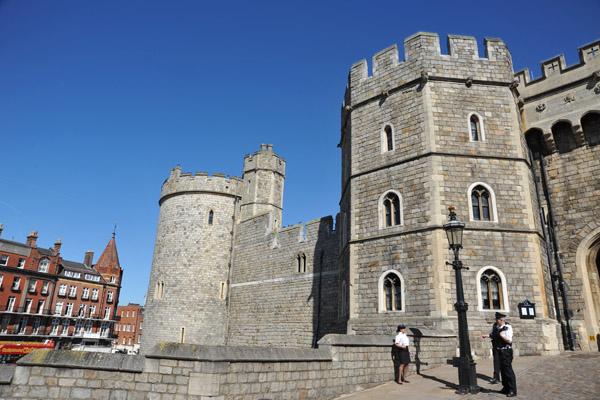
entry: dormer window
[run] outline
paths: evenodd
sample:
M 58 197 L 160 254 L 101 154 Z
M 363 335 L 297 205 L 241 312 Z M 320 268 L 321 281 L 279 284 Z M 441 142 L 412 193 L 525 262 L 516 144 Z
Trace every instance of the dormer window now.
M 47 258 L 41 259 L 38 265 L 38 271 L 41 272 L 47 273 L 48 271 L 50 262 L 49 261 Z

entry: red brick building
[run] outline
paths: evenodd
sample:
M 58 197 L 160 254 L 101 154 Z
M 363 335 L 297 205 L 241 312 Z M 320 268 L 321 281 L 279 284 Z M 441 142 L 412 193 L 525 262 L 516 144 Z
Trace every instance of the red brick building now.
M 118 259 L 114 233 L 96 265 L 92 265 L 93 252 L 87 252 L 83 263 L 64 260 L 60 255 L 61 242 L 59 238 L 52 249 L 45 249 L 37 246 L 37 232 L 33 232 L 28 236 L 26 244 L 0 239 L 0 341 L 44 341 L 50 339 L 57 343 L 57 347 L 106 346 L 111 344 L 122 274 Z
M 126 306 L 118 307 L 115 331 L 117 338 L 114 348 L 132 353 L 138 350 L 142 339 L 142 328 L 144 313 L 144 307 L 138 304 L 130 303 Z

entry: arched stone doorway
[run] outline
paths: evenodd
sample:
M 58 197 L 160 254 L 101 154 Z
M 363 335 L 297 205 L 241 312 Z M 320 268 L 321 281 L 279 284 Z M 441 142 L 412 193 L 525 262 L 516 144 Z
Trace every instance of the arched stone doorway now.
M 581 274 L 583 281 L 583 289 L 582 293 L 585 303 L 585 309 L 583 310 L 584 322 L 584 326 L 579 326 L 578 329 L 582 350 L 589 350 L 594 351 L 600 349 L 598 341 L 600 330 L 600 228 L 597 228 L 587 234 L 580 244 L 577 250 L 576 261 L 578 270 Z

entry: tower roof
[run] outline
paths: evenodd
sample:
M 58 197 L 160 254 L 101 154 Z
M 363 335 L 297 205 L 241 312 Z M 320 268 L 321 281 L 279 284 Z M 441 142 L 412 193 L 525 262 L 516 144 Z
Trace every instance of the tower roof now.
M 120 268 L 119 260 L 116 245 L 114 232 L 113 235 L 100 257 L 95 265 L 95 269 L 102 268 L 113 268 L 117 267 Z

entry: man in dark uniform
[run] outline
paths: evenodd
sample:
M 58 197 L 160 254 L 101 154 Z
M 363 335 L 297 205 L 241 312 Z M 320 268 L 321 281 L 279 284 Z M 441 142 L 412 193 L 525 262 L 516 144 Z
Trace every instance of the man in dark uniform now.
M 499 350 L 497 350 L 495 345 L 493 339 L 492 340 L 492 346 L 493 364 L 494 370 L 493 374 L 493 378 L 488 381 L 492 384 L 497 384 L 500 380 L 500 367 Z M 482 335 L 480 336 L 483 338 L 493 338 L 494 336 L 498 335 L 498 328 L 497 319 L 507 316 L 496 311 L 495 319 L 497 320 L 494 323 L 490 334 Z
M 514 397 L 517 395 L 516 378 L 512 367 L 513 353 L 512 345 L 513 337 L 513 331 L 512 326 L 505 321 L 506 315 L 497 313 L 496 320 L 498 327 L 497 333 L 492 336 L 493 345 L 498 351 L 500 366 L 500 372 L 502 380 L 503 389 L 499 392 L 507 395 L 507 397 Z

